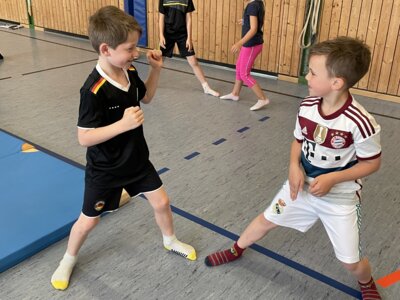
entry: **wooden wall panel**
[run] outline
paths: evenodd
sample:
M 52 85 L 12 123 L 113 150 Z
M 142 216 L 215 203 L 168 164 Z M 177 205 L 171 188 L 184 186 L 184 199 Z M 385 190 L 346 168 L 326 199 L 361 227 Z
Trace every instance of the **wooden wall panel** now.
M 26 0 L 1 0 L 0 3 L 0 19 L 8 21 L 11 21 L 23 24 L 29 24 L 28 16 L 27 11 Z
M 97 10 L 102 7 L 108 5 L 113 5 L 119 7 L 123 6 L 123 1 L 119 0 L 61 0 L 57 1 L 47 0 L 34 0 L 32 3 L 32 10 L 34 18 L 35 26 L 70 33 L 82 35 L 87 35 L 88 18 Z
M 369 71 L 354 88 L 361 90 L 396 96 L 400 96 L 400 27 L 400 0 L 354 0 L 350 1 L 342 0 L 325 0 L 322 9 L 322 16 L 320 21 L 319 36 L 320 41 L 339 36 L 348 36 L 358 38 L 362 40 L 370 47 L 372 54 L 372 60 Z
M 400 96 L 400 0 L 324 0 L 322 3 L 318 34 L 319 41 L 341 36 L 356 37 L 363 40 L 370 46 L 372 53 L 372 62 L 369 71 L 355 88 L 369 92 L 385 94 L 389 96 Z M 301 51 L 298 45 L 298 38 L 304 22 L 306 4 L 308 0 L 264 0 L 266 7 L 266 14 L 264 22 L 264 45 L 262 53 L 255 62 L 255 69 L 296 78 L 299 72 Z M 197 57 L 214 62 L 234 65 L 237 57 L 230 52 L 231 45 L 241 38 L 241 26 L 236 23 L 242 17 L 245 1 L 241 0 L 193 0 L 196 8 L 192 16 L 192 37 Z M 87 36 L 88 17 L 101 6 L 112 5 L 123 8 L 124 0 L 35 0 L 31 2 L 35 26 Z M 0 19 L 28 24 L 28 20 L 25 0 L 0 0 Z M 148 48 L 159 48 L 158 0 L 147 0 Z
M 297 40 L 303 24 L 304 16 L 304 11 L 306 0 L 269 0 L 265 1 L 266 7 L 266 14 L 264 22 L 264 38 L 265 42 L 262 54 L 255 60 L 255 69 L 297 77 L 300 58 L 300 50 Z M 242 18 L 245 5 L 244 0 L 194 0 L 195 10 L 192 14 L 192 36 L 197 58 L 225 64 L 234 65 L 237 57 L 230 52 L 231 46 L 241 38 L 241 27 L 237 21 Z M 158 0 L 147 0 L 148 22 L 149 28 L 158 28 L 158 19 L 153 15 L 158 14 Z M 158 47 L 158 32 L 149 29 L 149 48 Z M 157 24 L 150 24 L 156 20 Z

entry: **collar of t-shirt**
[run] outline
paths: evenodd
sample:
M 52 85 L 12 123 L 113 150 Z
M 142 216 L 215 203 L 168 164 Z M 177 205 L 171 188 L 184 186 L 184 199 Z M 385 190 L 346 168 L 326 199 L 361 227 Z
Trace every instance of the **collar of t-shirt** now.
M 108 76 L 101 68 L 99 64 L 97 64 L 96 67 L 96 69 L 103 78 L 104 78 L 111 84 L 117 88 L 123 91 L 128 92 L 131 84 L 129 78 L 127 71 L 128 70 L 123 69 L 125 75 L 127 79 L 128 83 L 126 86 L 124 86 L 115 81 Z

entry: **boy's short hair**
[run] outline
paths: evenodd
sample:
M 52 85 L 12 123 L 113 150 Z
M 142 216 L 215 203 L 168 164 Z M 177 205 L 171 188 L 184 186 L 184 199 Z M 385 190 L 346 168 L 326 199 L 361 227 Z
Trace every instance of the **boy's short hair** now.
M 313 46 L 310 51 L 310 57 L 314 55 L 324 55 L 327 57 L 326 62 L 326 66 L 329 76 L 342 78 L 345 82 L 346 88 L 350 88 L 356 84 L 368 71 L 371 59 L 371 53 L 368 46 L 360 40 L 348 37 L 339 37 L 335 39 L 321 42 Z
M 90 17 L 88 31 L 89 38 L 94 49 L 99 53 L 99 48 L 100 44 L 105 43 L 114 49 L 119 45 L 126 41 L 129 33 L 136 31 L 141 35 L 142 33 L 142 29 L 136 20 L 132 16 L 127 14 L 115 6 L 106 6 L 101 8 Z

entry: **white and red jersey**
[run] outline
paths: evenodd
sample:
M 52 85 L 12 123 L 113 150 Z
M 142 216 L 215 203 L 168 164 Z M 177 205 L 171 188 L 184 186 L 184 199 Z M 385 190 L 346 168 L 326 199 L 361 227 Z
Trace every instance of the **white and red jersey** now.
M 308 183 L 314 178 L 320 175 L 349 168 L 358 163 L 359 160 L 370 160 L 381 156 L 380 133 L 381 128 L 372 116 L 349 94 L 348 99 L 341 109 L 330 115 L 324 116 L 321 110 L 321 106 L 323 99 L 320 97 L 309 97 L 303 100 L 300 105 L 295 128 L 294 135 L 298 142 L 302 143 L 302 151 L 301 162 L 307 176 Z M 334 199 L 334 202 L 349 202 L 337 200 L 349 197 L 361 189 L 361 180 L 344 182 L 334 185 L 329 194 L 325 197 L 328 201 Z

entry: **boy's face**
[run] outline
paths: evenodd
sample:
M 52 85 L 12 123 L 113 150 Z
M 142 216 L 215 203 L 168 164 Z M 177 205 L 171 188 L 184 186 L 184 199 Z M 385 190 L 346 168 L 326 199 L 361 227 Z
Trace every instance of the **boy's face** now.
M 308 82 L 309 96 L 319 96 L 323 97 L 328 95 L 334 90 L 333 85 L 335 78 L 330 77 L 326 68 L 326 55 L 312 55 L 309 60 L 309 70 L 305 78 Z
M 139 40 L 139 33 L 136 31 L 134 31 L 130 33 L 129 32 L 127 40 L 123 43 L 119 45 L 114 49 L 108 46 L 108 50 L 109 55 L 107 57 L 108 61 L 114 66 L 119 68 L 128 69 L 131 65 L 132 61 L 139 58 L 139 52 L 137 48 L 137 44 Z

